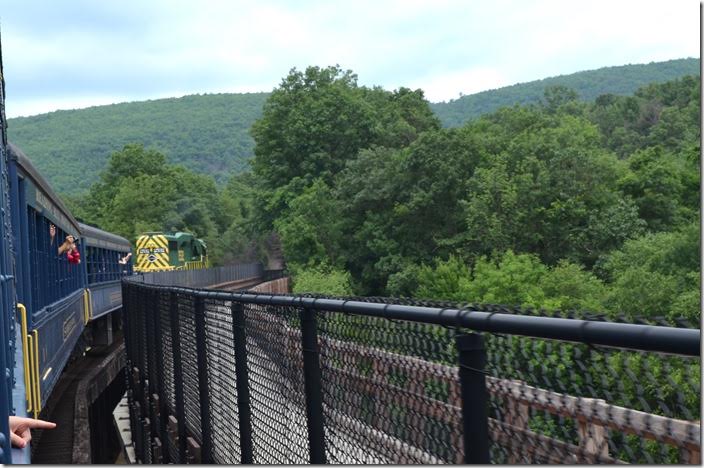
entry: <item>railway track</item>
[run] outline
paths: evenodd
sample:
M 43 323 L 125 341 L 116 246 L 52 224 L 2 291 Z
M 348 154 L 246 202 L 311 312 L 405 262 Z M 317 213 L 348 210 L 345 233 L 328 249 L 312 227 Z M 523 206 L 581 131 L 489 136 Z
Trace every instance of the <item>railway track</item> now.
M 259 278 L 247 278 L 239 280 L 226 282 L 207 286 L 206 288 L 209 289 L 226 290 L 230 291 L 235 290 L 246 289 L 261 283 L 263 279 Z

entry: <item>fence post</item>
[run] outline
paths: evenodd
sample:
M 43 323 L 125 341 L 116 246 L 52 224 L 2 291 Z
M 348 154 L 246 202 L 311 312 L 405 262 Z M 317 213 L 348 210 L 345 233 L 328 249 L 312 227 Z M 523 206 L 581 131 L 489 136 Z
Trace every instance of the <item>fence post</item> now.
M 321 375 L 319 359 L 319 350 L 317 336 L 316 310 L 304 308 L 300 310 L 300 316 L 302 336 L 302 349 L 304 369 L 304 379 L 310 458 L 311 464 L 326 464 L 323 415 L 322 408 L 322 392 Z
M 179 451 L 179 460 L 171 460 L 172 463 L 186 463 L 186 445 L 185 414 L 183 388 L 182 363 L 180 340 L 180 323 L 178 309 L 178 298 L 176 293 L 172 291 L 170 294 L 170 308 L 172 348 L 172 360 L 174 367 L 174 379 L 175 401 L 177 417 L 177 427 Z
M 483 338 L 480 334 L 471 333 L 457 335 L 456 340 L 459 357 L 459 377 L 461 389 L 462 406 L 464 454 L 464 463 L 471 464 L 486 464 L 490 463 L 489 452 L 488 427 L 488 400 L 484 370 L 486 362 L 486 352 Z
M 242 303 L 233 301 L 231 306 L 233 329 L 233 333 L 235 356 L 235 365 L 237 396 L 237 400 L 239 419 L 240 446 L 241 452 L 241 464 L 253 464 L 253 448 L 252 437 L 251 414 L 247 360 L 246 338 L 244 309 Z
M 198 372 L 199 401 L 202 443 L 200 463 L 212 463 L 212 430 L 210 420 L 210 404 L 207 368 L 206 326 L 205 313 L 205 299 L 198 295 L 195 300 L 195 321 L 196 349 Z
M 161 306 L 163 291 L 157 291 L 155 302 L 152 313 L 155 341 L 155 346 L 157 346 L 156 357 L 157 371 L 156 376 L 161 377 L 155 381 L 156 393 L 152 393 L 153 415 L 155 419 L 155 429 L 160 440 L 165 442 L 167 439 L 167 430 L 165 417 L 167 413 L 165 410 L 166 402 L 165 382 L 163 381 L 164 373 L 163 339 Z M 159 449 L 162 459 L 168 461 L 168 450 Z
M 156 309 L 155 305 L 159 291 L 155 290 L 151 290 L 146 293 L 144 299 L 147 304 L 145 317 L 146 345 L 146 353 L 147 371 L 145 383 L 145 392 L 143 404 L 144 404 L 145 418 L 152 422 L 147 427 L 146 439 L 151 454 L 151 442 L 154 437 L 158 435 L 158 419 L 154 410 L 154 405 L 152 397 L 159 385 L 158 372 L 161 368 L 157 363 L 157 358 L 160 354 L 156 348 L 162 343 L 156 339 L 155 322 Z

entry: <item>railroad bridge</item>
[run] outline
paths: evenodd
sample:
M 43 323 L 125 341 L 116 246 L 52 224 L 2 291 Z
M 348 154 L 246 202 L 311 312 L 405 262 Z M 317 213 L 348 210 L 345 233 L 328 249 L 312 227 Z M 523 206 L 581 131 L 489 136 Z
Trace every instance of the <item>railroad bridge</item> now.
M 124 331 L 126 355 L 126 391 L 120 407 L 129 460 L 142 463 L 341 463 L 345 464 L 494 463 L 700 463 L 700 330 L 611 321 L 599 316 L 572 317 L 507 307 L 421 302 L 404 299 L 290 296 L 287 279 L 281 271 L 261 272 L 261 266 L 244 265 L 228 278 L 215 278 L 213 271 L 157 273 L 123 280 Z

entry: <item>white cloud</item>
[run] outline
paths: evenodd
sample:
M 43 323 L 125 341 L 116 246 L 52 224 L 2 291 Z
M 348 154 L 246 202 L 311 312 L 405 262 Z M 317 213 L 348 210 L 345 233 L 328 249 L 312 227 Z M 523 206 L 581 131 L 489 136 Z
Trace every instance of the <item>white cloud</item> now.
M 339 65 L 357 72 L 361 83 L 393 89 L 402 86 L 423 88 L 431 101 L 445 100 L 495 87 L 604 66 L 646 62 L 699 55 L 699 4 L 691 0 L 675 2 L 649 1 L 604 1 L 578 2 L 555 0 L 472 2 L 464 0 L 427 1 L 423 0 L 290 1 L 172 0 L 105 0 L 98 2 L 64 0 L 60 5 L 50 2 L 35 12 L 30 2 L 12 2 L 3 7 L 3 51 L 8 90 L 8 114 L 40 111 L 43 99 L 48 111 L 58 104 L 73 107 L 101 103 L 108 99 L 135 100 L 206 92 L 269 91 L 294 67 Z
M 60 110 L 80 109 L 94 106 L 114 104 L 129 101 L 127 97 L 94 96 L 88 97 L 71 97 L 51 99 L 28 99 L 21 102 L 14 101 L 9 97 L 6 104 L 6 114 L 8 118 L 26 116 L 30 116 Z M 8 90 L 8 95 L 11 91 L 12 90 Z
M 479 67 L 455 72 L 441 74 L 423 78 L 408 86 L 414 89 L 419 88 L 424 90 L 426 99 L 432 102 L 436 102 L 447 101 L 459 98 L 461 94 L 467 95 L 479 92 L 484 90 L 493 89 L 512 84 L 506 76 L 499 71 L 495 69 L 483 67 Z

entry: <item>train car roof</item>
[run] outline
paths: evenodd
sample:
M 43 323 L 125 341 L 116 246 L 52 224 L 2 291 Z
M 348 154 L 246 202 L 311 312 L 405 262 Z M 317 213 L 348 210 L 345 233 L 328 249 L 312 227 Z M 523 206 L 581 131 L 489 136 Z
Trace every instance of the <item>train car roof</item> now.
M 46 199 L 42 205 L 46 210 L 45 215 L 53 222 L 66 231 L 68 231 L 66 224 L 69 223 L 77 235 L 80 231 L 77 220 L 73 216 L 46 180 L 33 165 L 31 161 L 24 153 L 24 152 L 12 143 L 8 143 L 7 149 L 10 159 L 16 161 L 18 165 L 31 180 L 36 187 L 44 193 Z
M 127 252 L 131 250 L 130 242 L 127 239 L 117 235 L 83 223 L 78 223 L 86 245 L 96 247 L 119 251 L 123 252 Z

